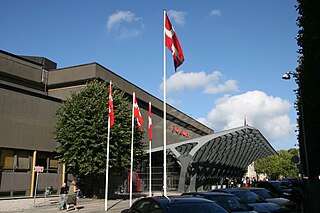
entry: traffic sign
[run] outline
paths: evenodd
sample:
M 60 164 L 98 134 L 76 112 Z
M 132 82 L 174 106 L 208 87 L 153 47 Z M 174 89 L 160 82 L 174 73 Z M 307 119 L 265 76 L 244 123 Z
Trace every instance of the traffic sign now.
M 42 173 L 44 171 L 44 167 L 40 166 L 35 166 L 34 169 L 34 171 L 40 173 L 38 172 Z

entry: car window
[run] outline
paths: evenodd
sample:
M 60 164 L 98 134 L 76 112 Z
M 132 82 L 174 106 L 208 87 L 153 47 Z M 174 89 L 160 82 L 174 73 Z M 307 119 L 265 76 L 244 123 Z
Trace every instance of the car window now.
M 269 198 L 274 198 L 275 196 L 273 194 L 266 190 L 257 189 L 253 189 L 252 191 L 262 197 L 266 199 Z
M 150 204 L 151 206 L 151 202 L 152 201 L 148 200 L 142 199 L 144 200 L 137 201 L 133 207 L 132 210 L 133 213 L 147 213 L 149 212 Z
M 247 211 L 251 209 L 247 206 L 247 205 L 240 202 L 237 197 L 231 196 L 210 196 L 209 199 L 216 202 L 223 207 L 229 211 Z
M 238 197 L 245 203 L 254 203 L 261 202 L 264 200 L 261 197 L 254 193 L 249 191 L 235 191 L 231 193 L 235 195 Z
M 149 213 L 163 213 L 163 211 L 161 207 L 156 203 L 152 202 L 154 203 L 151 203 L 149 211 Z

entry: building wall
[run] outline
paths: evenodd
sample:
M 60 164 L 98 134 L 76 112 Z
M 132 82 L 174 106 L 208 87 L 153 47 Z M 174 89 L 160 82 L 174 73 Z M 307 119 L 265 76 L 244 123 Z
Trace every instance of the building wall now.
M 20 149 L 34 150 L 35 149 L 43 151 L 52 151 L 57 145 L 53 135 L 54 131 L 53 125 L 56 121 L 55 112 L 61 103 L 50 100 L 6 89 L 0 89 L 0 95 L 1 99 L 0 106 L 0 123 L 2 127 L 0 129 L 0 146 Z

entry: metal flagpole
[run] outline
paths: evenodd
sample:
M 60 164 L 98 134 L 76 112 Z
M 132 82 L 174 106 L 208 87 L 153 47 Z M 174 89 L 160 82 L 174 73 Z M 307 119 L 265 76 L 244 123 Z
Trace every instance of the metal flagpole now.
M 163 90 L 164 97 L 163 110 L 163 135 L 164 139 L 163 146 L 163 156 L 164 160 L 163 167 L 164 165 L 163 172 L 163 195 L 166 196 L 167 194 L 167 185 L 166 181 L 167 177 L 166 170 L 166 53 L 165 38 L 166 34 L 165 36 L 166 25 L 165 27 L 166 19 L 166 10 L 164 10 L 164 35 L 163 33 L 164 39 L 164 47 L 163 51 L 164 57 L 164 65 Z
M 105 210 L 106 212 L 108 208 L 107 204 L 108 200 L 107 202 L 108 196 L 108 176 L 109 170 L 108 172 L 109 164 L 109 147 L 110 131 L 110 116 L 108 116 L 108 130 L 107 147 L 107 152 L 106 169 L 106 178 L 105 195 Z M 111 80 L 110 83 L 111 85 Z
M 135 94 L 133 91 L 132 111 L 132 129 L 131 146 L 131 158 L 130 175 L 130 200 L 129 205 L 131 208 L 132 202 L 132 189 L 133 187 L 132 188 L 133 177 L 132 179 L 133 175 L 133 148 L 134 132 L 134 106 Z

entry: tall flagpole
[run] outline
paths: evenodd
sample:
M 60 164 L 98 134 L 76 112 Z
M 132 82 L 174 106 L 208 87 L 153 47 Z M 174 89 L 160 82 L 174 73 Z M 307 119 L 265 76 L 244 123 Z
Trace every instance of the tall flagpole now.
M 165 35 L 166 25 L 165 27 L 166 19 L 165 21 L 166 15 L 166 10 L 164 10 L 164 17 L 163 15 L 164 23 L 164 34 L 163 32 L 164 39 L 164 43 L 163 47 L 164 47 L 163 51 L 164 57 L 164 65 L 163 90 L 164 99 L 163 112 L 163 135 L 164 139 L 163 146 L 163 157 L 164 161 L 163 166 L 164 166 L 163 171 L 163 195 L 166 196 L 167 196 L 167 183 L 166 164 L 166 52 L 165 39 Z
M 132 188 L 133 177 L 132 179 L 133 175 L 133 148 L 134 132 L 134 106 L 135 94 L 133 91 L 132 111 L 132 129 L 131 146 L 131 158 L 130 175 L 130 201 L 129 205 L 131 208 L 132 202 L 132 189 L 133 187 Z
M 107 211 L 108 207 L 107 203 L 108 197 L 108 176 L 109 170 L 108 172 L 109 164 L 109 146 L 110 130 L 110 115 L 108 118 L 108 130 L 107 145 L 107 153 L 106 168 L 106 179 L 105 194 L 105 211 Z
M 109 151 L 110 145 L 109 147 L 110 142 L 109 144 L 110 136 L 110 114 L 108 117 L 108 131 L 107 135 L 108 133 L 107 142 L 107 151 L 106 168 L 106 178 L 105 195 L 105 211 L 107 211 L 108 207 L 107 203 L 108 201 L 108 181 L 109 165 Z M 112 84 L 112 83 L 110 80 L 110 88 Z M 110 106 L 109 107 L 110 109 Z
M 151 198 L 152 194 L 152 185 L 151 187 L 152 181 L 152 173 L 151 158 L 151 153 L 152 139 L 150 138 L 149 143 L 149 195 Z M 149 102 L 149 111 L 150 115 L 148 115 L 149 123 L 149 137 L 150 137 L 150 130 L 151 131 L 153 130 L 151 129 L 150 128 L 152 128 L 152 118 L 150 117 L 149 116 L 151 116 L 151 102 Z M 151 122 L 151 126 L 150 125 Z

